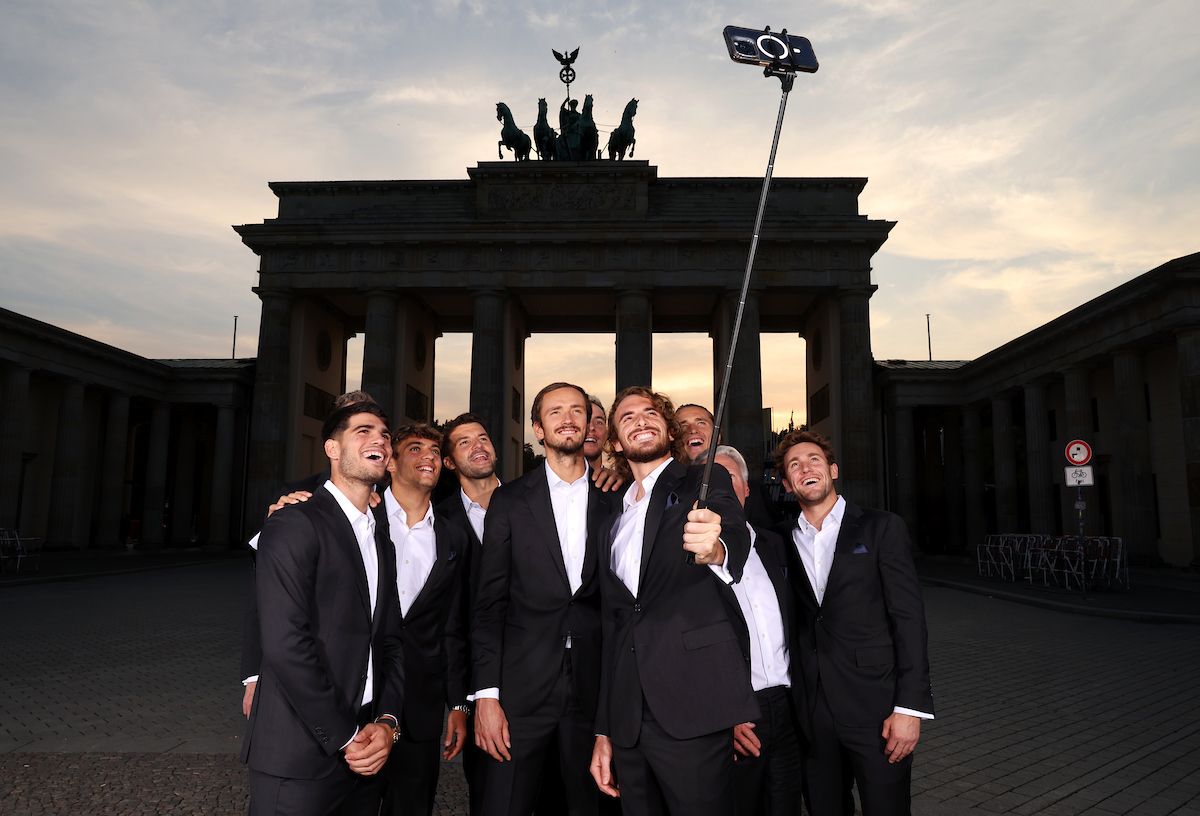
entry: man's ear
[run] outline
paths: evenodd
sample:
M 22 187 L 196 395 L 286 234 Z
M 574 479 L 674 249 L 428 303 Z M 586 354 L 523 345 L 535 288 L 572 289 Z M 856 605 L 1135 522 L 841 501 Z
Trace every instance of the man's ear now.
M 450 471 L 455 471 L 455 466 L 452 457 L 448 456 L 444 456 L 442 460 L 444 468 Z
M 535 434 L 535 438 L 540 442 L 544 442 L 545 434 L 544 429 L 541 423 L 537 421 L 533 421 L 532 426 Z
M 340 445 L 333 438 L 325 440 L 323 447 L 325 455 L 331 460 L 336 460 L 340 458 Z
M 386 467 L 386 471 L 394 475 L 396 474 L 396 456 L 393 454 L 389 456 L 388 461 Z
M 836 481 L 839 477 L 838 465 L 835 463 L 830 466 L 831 479 Z

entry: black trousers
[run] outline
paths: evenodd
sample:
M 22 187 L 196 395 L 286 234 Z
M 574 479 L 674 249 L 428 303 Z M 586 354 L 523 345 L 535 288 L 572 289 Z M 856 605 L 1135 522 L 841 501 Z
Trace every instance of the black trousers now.
M 848 726 L 837 722 L 830 709 L 822 687 L 818 684 L 812 712 L 812 739 L 805 757 L 804 770 L 805 800 L 812 816 L 852 816 L 855 812 L 852 787 L 857 786 L 863 816 L 910 816 L 910 791 L 912 755 L 895 764 L 888 763 L 884 749 L 886 742 L 881 735 L 883 723 L 867 727 Z
M 394 745 L 382 773 L 385 781 L 382 816 L 430 816 L 433 810 L 441 762 L 441 739 L 415 741 L 402 733 L 400 740 Z
M 379 810 L 381 786 L 378 775 L 369 778 L 356 775 L 339 759 L 339 766 L 329 777 L 314 780 L 277 777 L 249 769 L 250 816 L 375 816 Z
M 485 764 L 492 761 L 489 756 L 475 745 L 474 716 L 468 718 L 466 744 L 461 755 L 463 772 L 468 791 L 468 813 L 472 816 L 480 816 L 483 812 L 483 798 Z M 561 816 L 567 809 L 556 745 L 550 745 L 547 749 L 534 816 Z M 605 801 L 609 797 L 601 797 L 601 816 L 606 816 Z M 606 811 L 614 816 L 618 816 L 620 812 L 618 804 L 616 810 Z
M 553 690 L 540 708 L 532 714 L 521 716 L 508 716 L 511 760 L 500 763 L 485 754 L 482 759 L 482 816 L 530 816 L 537 805 L 539 813 L 544 812 L 548 803 L 541 801 L 541 789 L 548 760 L 556 754 L 566 806 L 558 813 L 573 816 L 597 816 L 600 794 L 590 774 L 590 762 L 594 739 L 594 712 L 586 715 L 579 707 L 572 672 L 569 649 L 564 649 L 562 668 Z
M 620 791 L 621 813 L 627 816 L 733 816 L 734 808 L 732 729 L 689 739 L 675 739 L 665 732 L 645 707 L 640 735 L 637 744 L 629 748 L 613 746 L 616 781 Z
M 737 754 L 734 758 L 734 779 L 737 816 L 800 816 L 802 810 L 801 801 L 803 764 L 801 746 L 790 689 L 780 686 L 755 692 L 762 716 L 755 724 L 754 731 L 761 744 L 760 755 L 756 757 Z

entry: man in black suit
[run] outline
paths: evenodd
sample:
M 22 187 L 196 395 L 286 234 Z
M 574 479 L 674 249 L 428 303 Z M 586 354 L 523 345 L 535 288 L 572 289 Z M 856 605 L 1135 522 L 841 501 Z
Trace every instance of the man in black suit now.
M 256 578 L 263 655 L 258 688 L 249 717 L 241 758 L 249 765 L 250 814 L 366 814 L 377 812 L 380 794 L 373 778 L 384 765 L 398 732 L 398 714 L 402 709 L 404 670 L 392 559 L 367 506 L 372 486 L 383 477 L 391 453 L 385 414 L 376 404 L 361 403 L 334 410 L 323 426 L 324 450 L 330 461 L 330 479 L 306 502 L 273 515 L 264 526 L 259 543 Z
M 715 467 L 706 509 L 693 509 L 699 494 L 702 468 L 690 468 L 676 457 L 681 433 L 669 398 L 643 387 L 630 387 L 619 393 L 609 414 L 609 443 L 615 466 L 633 478 L 602 539 L 600 566 L 603 606 L 604 665 L 591 770 L 598 787 L 611 796 L 620 796 L 625 816 L 668 813 L 678 816 L 733 814 L 731 729 L 759 716 L 734 622 L 721 599 L 721 584 L 739 580 L 750 548 L 747 531 L 727 473 Z
M 466 589 L 463 577 L 471 546 L 465 531 L 434 513 L 430 497 L 441 471 L 441 432 L 425 423 L 400 426 L 393 434 L 392 457 L 387 469 L 392 478 L 375 513 L 393 545 L 406 672 L 405 700 L 401 715 L 401 735 L 386 766 L 383 813 L 392 816 L 429 816 L 433 811 L 441 760 L 455 758 L 465 746 L 467 727 L 467 649 L 462 597 Z M 449 709 L 444 739 L 442 735 L 443 712 Z
M 798 622 L 795 655 L 800 664 L 806 688 L 807 708 L 801 719 L 809 741 L 805 764 L 805 799 L 812 816 L 851 816 L 855 810 L 850 788 L 856 783 L 864 816 L 909 814 L 912 753 L 919 739 L 921 720 L 933 718 L 924 609 L 904 522 L 892 513 L 860 508 L 837 495 L 834 483 L 839 474 L 832 447 L 822 435 L 801 428 L 787 433 L 779 442 L 774 458 L 785 487 L 797 497 L 802 513 L 790 531 L 793 587 L 797 598 Z
M 548 748 L 556 748 L 569 812 L 573 816 L 595 816 L 600 799 L 588 773 L 600 669 L 599 591 L 596 566 L 597 534 L 610 508 L 603 492 L 593 484 L 582 451 L 588 420 L 588 397 L 581 387 L 561 382 L 544 387 L 534 398 L 531 413 L 534 433 L 546 450 L 546 463 L 494 492 L 487 512 L 472 631 L 473 684 L 476 688 L 476 742 L 489 756 L 484 765 L 484 816 L 527 816 L 534 808 Z
M 748 524 L 752 545 L 740 582 L 726 587 L 725 599 L 728 607 L 744 622 L 739 634 L 744 656 L 750 668 L 752 685 L 762 715 L 758 720 L 739 724 L 734 729 L 734 777 L 738 816 L 801 816 L 802 753 L 796 713 L 803 704 L 802 680 L 793 674 L 789 646 L 792 637 L 794 609 L 792 591 L 788 583 L 784 543 L 777 533 Z M 735 496 L 744 505 L 749 494 L 749 468 L 738 450 L 723 444 L 715 449 L 714 465 L 722 467 L 729 473 Z

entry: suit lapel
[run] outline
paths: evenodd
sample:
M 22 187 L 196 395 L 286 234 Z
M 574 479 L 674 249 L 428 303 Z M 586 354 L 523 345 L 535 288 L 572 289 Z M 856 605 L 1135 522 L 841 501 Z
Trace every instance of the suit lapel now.
M 330 492 L 323 487 L 313 495 L 320 498 L 319 505 L 335 535 L 337 546 L 342 549 L 354 567 L 357 577 L 356 585 L 364 614 L 369 618 L 373 618 L 366 571 L 353 527 L 337 500 Z
M 384 508 L 386 505 L 381 501 L 379 505 L 371 511 L 375 519 L 375 540 L 377 556 L 377 578 L 376 601 L 372 617 L 372 633 L 376 631 L 381 620 L 381 614 L 384 604 L 384 597 L 388 588 L 384 582 L 390 581 L 394 585 L 396 581 L 396 559 L 394 546 L 390 534 L 390 525 Z
M 797 519 L 786 531 L 781 537 L 784 542 L 786 563 L 791 564 L 791 571 L 795 577 L 791 582 L 793 586 L 801 588 L 799 594 L 814 608 L 819 608 L 820 604 L 817 600 L 812 582 L 800 556 L 794 535 L 799 522 Z
M 434 523 L 435 549 L 435 559 L 429 574 L 417 595 L 410 604 L 409 611 L 410 616 L 430 594 L 432 587 L 436 587 L 441 578 L 442 574 L 448 567 L 450 561 L 458 556 L 458 552 L 452 554 L 449 544 L 450 536 L 447 529 L 447 522 L 437 515 L 435 510 Z
M 595 573 L 596 564 L 598 560 L 598 550 L 603 549 L 599 542 L 601 537 L 609 528 L 603 524 L 607 516 L 608 503 L 604 499 L 603 493 L 591 480 L 589 471 L 589 478 L 588 501 L 586 515 L 586 531 L 584 561 L 581 579 L 581 585 L 586 585 Z
M 525 495 L 525 499 L 531 516 L 536 524 L 534 528 L 541 531 L 541 539 L 545 546 L 551 562 L 555 567 L 569 594 L 570 586 L 558 533 L 550 495 L 550 490 L 544 463 L 528 474 L 529 483 Z
M 860 540 L 862 531 L 861 522 L 861 511 L 854 505 L 847 502 L 840 527 L 825 593 L 825 598 L 829 597 L 830 590 L 835 586 L 835 581 L 840 577 L 841 567 L 852 555 L 853 550 Z
M 639 592 L 644 583 L 646 571 L 651 559 L 652 552 L 662 520 L 667 508 L 669 498 L 675 495 L 675 490 L 686 475 L 687 466 L 673 459 L 660 475 L 648 499 L 651 503 L 647 509 L 646 521 L 643 538 L 641 563 L 639 577 Z

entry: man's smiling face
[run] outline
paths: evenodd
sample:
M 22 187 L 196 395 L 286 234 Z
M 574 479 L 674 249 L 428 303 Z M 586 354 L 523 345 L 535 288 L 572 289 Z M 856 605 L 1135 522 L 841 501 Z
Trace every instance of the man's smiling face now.
M 708 451 L 711 442 L 713 430 L 713 419 L 707 410 L 698 406 L 686 406 L 677 410 L 675 416 L 681 427 L 684 451 L 693 462 Z
M 786 488 L 796 496 L 801 506 L 810 506 L 820 504 L 834 491 L 834 482 L 838 477 L 838 464 L 830 464 L 820 446 L 810 442 L 802 442 L 790 448 L 784 456 L 782 477 Z
M 393 458 L 387 468 L 395 483 L 401 487 L 430 492 L 438 480 L 441 468 L 439 442 L 419 437 L 409 437 L 395 441 Z

